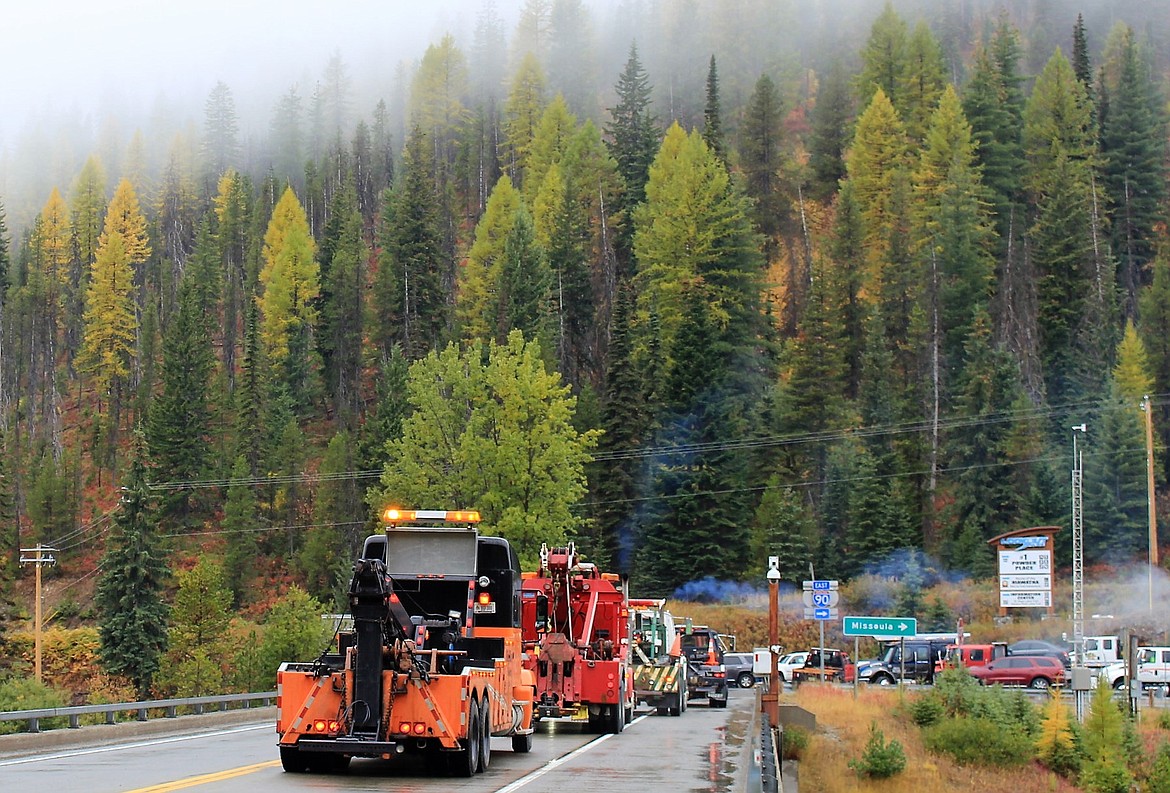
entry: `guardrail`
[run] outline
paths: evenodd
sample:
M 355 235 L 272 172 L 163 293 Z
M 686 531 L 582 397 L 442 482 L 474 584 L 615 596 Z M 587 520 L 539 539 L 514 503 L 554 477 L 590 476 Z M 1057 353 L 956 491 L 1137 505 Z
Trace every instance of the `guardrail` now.
M 67 717 L 69 721 L 69 728 L 79 728 L 81 715 L 104 714 L 106 724 L 116 724 L 116 713 L 137 711 L 137 721 L 147 721 L 151 710 L 163 710 L 163 718 L 175 718 L 179 708 L 192 707 L 195 714 L 202 714 L 208 706 L 216 706 L 218 711 L 227 711 L 232 703 L 241 703 L 245 709 L 259 701 L 263 707 L 272 704 L 276 696 L 276 692 L 233 694 L 143 701 L 128 703 L 114 703 L 0 712 L 0 721 L 27 720 L 29 733 L 41 733 L 40 721 L 44 719 Z

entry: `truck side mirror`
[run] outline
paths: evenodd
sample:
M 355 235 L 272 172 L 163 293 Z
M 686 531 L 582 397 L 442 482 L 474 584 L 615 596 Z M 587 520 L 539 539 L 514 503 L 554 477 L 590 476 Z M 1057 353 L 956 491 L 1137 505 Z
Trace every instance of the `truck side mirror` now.
M 536 630 L 539 632 L 547 632 L 548 628 L 548 597 L 542 594 L 538 594 L 536 600 Z

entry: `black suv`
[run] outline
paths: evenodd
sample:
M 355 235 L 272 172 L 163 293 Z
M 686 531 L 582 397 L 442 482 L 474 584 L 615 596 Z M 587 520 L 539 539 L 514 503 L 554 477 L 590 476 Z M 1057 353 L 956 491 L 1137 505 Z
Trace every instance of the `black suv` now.
M 949 640 L 911 640 L 889 644 L 880 659 L 859 666 L 858 679 L 863 682 L 867 682 L 877 685 L 892 685 L 901 679 L 921 683 L 933 683 L 937 663 L 946 656 Z M 903 646 L 905 651 L 905 660 L 903 664 Z

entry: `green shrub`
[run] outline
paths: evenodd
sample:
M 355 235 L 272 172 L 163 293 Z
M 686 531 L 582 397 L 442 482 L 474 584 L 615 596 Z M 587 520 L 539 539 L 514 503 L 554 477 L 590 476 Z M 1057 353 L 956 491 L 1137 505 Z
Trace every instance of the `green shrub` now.
M 1131 790 L 1135 779 L 1125 766 L 1116 761 L 1099 759 L 1091 762 L 1083 768 L 1080 778 L 1080 786 L 1089 793 L 1127 793 Z
M 1163 742 L 1158 748 L 1150 768 L 1149 776 L 1146 789 L 1149 793 L 1170 793 L 1170 743 Z
M 1035 751 L 1032 739 L 1020 729 L 1006 728 L 988 719 L 972 717 L 961 717 L 940 722 L 923 730 L 923 743 L 929 751 L 950 756 L 961 765 L 982 765 L 1006 768 L 1023 765 L 1032 759 Z
M 902 745 L 896 740 L 886 742 L 883 734 L 873 722 L 870 728 L 870 737 L 860 758 L 849 761 L 848 766 L 860 776 L 881 779 L 892 777 L 902 772 L 906 766 L 906 757 Z
M 785 760 L 799 760 L 807 748 L 810 738 L 808 732 L 798 727 L 786 726 L 782 733 L 782 748 L 781 757 Z
M 1155 722 L 1157 727 L 1164 730 L 1170 730 L 1170 710 L 1160 709 Z
M 917 697 L 910 702 L 909 709 L 911 719 L 918 727 L 925 727 L 936 723 L 945 715 L 945 709 L 939 697 L 928 695 Z
M 63 707 L 67 704 L 65 696 L 60 692 L 29 678 L 11 678 L 0 683 L 0 711 L 33 710 L 47 708 Z M 0 721 L 0 734 L 8 734 L 27 731 L 28 723 L 23 721 Z M 65 728 L 67 720 L 63 717 L 40 720 L 41 730 Z

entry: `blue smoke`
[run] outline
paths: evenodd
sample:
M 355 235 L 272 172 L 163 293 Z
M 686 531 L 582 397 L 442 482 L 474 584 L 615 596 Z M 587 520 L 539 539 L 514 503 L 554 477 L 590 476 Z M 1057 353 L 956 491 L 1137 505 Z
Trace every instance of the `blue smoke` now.
M 737 602 L 766 592 L 750 584 L 742 582 L 718 580 L 711 576 L 683 584 L 674 591 L 673 598 L 679 600 L 706 603 Z

